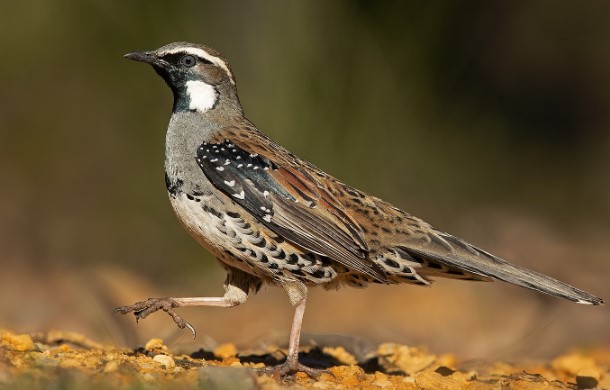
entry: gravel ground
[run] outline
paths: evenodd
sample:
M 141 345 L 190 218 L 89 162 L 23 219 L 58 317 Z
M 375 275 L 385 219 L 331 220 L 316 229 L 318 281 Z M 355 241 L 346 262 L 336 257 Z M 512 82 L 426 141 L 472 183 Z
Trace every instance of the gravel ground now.
M 573 351 L 544 362 L 500 362 L 484 363 L 462 362 L 452 354 L 435 355 L 418 348 L 388 343 L 379 345 L 376 351 L 358 359 L 343 347 L 305 347 L 300 359 L 306 364 L 329 370 L 316 379 L 312 379 L 301 373 L 282 379 L 254 373 L 252 369 L 273 365 L 282 360 L 284 354 L 276 348 L 257 351 L 240 351 L 232 344 L 223 344 L 211 351 L 200 350 L 184 354 L 170 351 L 161 339 L 152 339 L 143 346 L 132 350 L 99 344 L 78 333 L 55 331 L 33 334 L 20 334 L 0 329 L 0 389 L 44 388 L 61 389 L 162 389 L 166 388 L 255 389 L 282 389 L 286 388 L 321 389 L 463 389 L 563 389 L 610 388 L 610 350 Z

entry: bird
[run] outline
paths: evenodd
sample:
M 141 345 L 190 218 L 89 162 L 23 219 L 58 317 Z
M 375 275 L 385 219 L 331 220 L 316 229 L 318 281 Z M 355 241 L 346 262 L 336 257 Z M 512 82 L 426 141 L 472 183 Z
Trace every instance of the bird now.
M 195 338 L 195 328 L 174 310 L 179 307 L 192 306 L 232 307 L 244 303 L 264 285 L 279 286 L 285 290 L 294 309 L 286 360 L 281 364 L 263 370 L 282 377 L 300 371 L 316 377 L 321 371 L 301 364 L 298 357 L 300 335 L 309 289 L 318 285 L 330 290 L 345 286 L 361 288 L 371 284 L 391 285 L 404 283 L 427 286 L 437 277 L 476 281 L 502 281 L 582 304 L 603 305 L 603 299 L 540 273 L 520 267 L 441 230 L 377 197 L 368 194 L 340 181 L 282 147 L 261 131 L 245 116 L 238 96 L 235 78 L 228 61 L 216 50 L 205 45 L 185 42 L 174 42 L 151 51 L 137 51 L 124 55 L 128 59 L 149 64 L 173 91 L 173 108 L 166 134 L 165 153 L 165 182 L 170 202 L 179 221 L 195 240 L 214 255 L 227 273 L 222 297 L 153 298 L 114 309 L 119 314 L 133 313 L 138 321 L 159 310 L 167 312 L 181 329 L 189 328 Z

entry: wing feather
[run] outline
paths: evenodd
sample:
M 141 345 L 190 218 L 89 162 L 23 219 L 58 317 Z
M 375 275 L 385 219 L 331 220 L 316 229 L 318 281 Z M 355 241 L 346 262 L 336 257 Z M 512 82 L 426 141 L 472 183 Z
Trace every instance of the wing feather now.
M 263 224 L 284 238 L 308 250 L 328 257 L 352 269 L 366 274 L 383 283 L 388 279 L 382 269 L 368 258 L 368 249 L 363 238 L 360 226 L 345 212 L 345 208 L 308 172 L 310 166 L 299 166 L 290 162 L 290 154 L 277 145 L 272 153 L 237 138 L 216 140 L 211 143 L 205 143 L 197 150 L 197 162 L 205 175 L 214 185 L 251 213 Z

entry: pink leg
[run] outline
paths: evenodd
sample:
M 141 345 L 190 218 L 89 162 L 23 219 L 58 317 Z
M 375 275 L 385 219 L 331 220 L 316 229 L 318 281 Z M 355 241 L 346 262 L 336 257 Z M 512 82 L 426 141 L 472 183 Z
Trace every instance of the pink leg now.
M 159 310 L 167 312 L 181 329 L 188 328 L 192 333 L 194 339 L 197 335 L 194 327 L 175 312 L 174 308 L 186 306 L 202 306 L 225 307 L 232 307 L 243 303 L 247 300 L 248 296 L 243 290 L 232 285 L 226 286 L 226 294 L 222 297 L 196 297 L 174 298 L 170 297 L 166 298 L 150 298 L 145 301 L 138 302 L 132 305 L 119 307 L 114 310 L 115 313 L 126 314 L 132 312 L 138 321 Z

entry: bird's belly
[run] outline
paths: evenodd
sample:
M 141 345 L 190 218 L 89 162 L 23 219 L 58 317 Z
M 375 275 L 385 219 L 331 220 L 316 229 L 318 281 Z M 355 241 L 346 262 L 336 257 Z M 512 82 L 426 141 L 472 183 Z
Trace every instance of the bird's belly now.
M 308 252 L 284 240 L 276 240 L 264 226 L 241 215 L 237 210 L 229 211 L 226 199 L 221 199 L 212 194 L 195 197 L 180 193 L 170 196 L 170 200 L 177 217 L 188 232 L 203 246 L 211 252 L 222 262 L 266 280 L 284 281 L 295 280 L 316 284 L 328 283 L 336 277 L 337 273 L 328 259 Z

